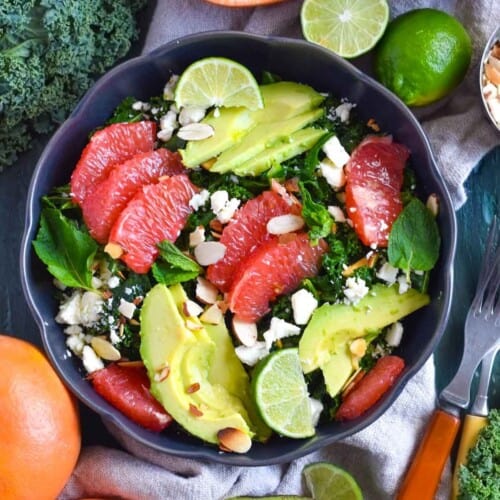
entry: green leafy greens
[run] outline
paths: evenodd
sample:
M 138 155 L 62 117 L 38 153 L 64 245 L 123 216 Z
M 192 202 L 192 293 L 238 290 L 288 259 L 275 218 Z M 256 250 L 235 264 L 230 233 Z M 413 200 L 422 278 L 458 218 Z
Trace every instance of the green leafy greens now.
M 48 271 L 59 281 L 68 287 L 78 287 L 89 290 L 93 289 L 91 282 L 92 276 L 92 266 L 98 247 L 97 243 L 89 236 L 87 232 L 80 229 L 75 222 L 67 218 L 57 209 L 50 207 L 45 207 L 42 211 L 39 230 L 33 244 L 35 251 L 44 264 L 48 267 Z
M 427 271 L 433 268 L 439 256 L 440 238 L 438 227 L 433 215 L 418 198 L 413 198 L 406 206 L 393 224 L 389 237 L 388 248 L 388 256 L 390 264 L 403 270 L 408 273 L 412 270 Z
M 154 278 L 159 282 L 169 286 L 194 279 L 201 273 L 202 269 L 195 261 L 183 253 L 172 243 L 168 241 L 163 241 L 158 246 L 160 253 L 159 259 L 153 265 L 152 270 Z
M 302 215 L 309 228 L 309 237 L 312 242 L 316 242 L 321 238 L 328 236 L 331 232 L 332 226 L 334 221 L 327 209 L 323 204 L 315 202 L 303 182 L 299 182 L 299 187 L 302 200 Z

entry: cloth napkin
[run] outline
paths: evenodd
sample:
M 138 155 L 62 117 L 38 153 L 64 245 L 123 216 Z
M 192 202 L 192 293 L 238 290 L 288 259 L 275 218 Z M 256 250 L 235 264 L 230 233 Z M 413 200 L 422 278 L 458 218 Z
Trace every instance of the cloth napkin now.
M 255 468 L 235 467 L 176 457 L 147 448 L 108 423 L 108 428 L 122 446 L 122 450 L 96 446 L 83 448 L 77 467 L 61 495 L 61 500 L 85 497 L 178 500 L 216 500 L 238 495 L 304 494 L 300 471 L 307 463 L 324 460 L 335 464 L 351 472 L 360 485 L 367 500 L 381 500 L 393 498 L 435 405 L 435 368 L 431 357 L 385 414 L 369 427 L 349 438 L 321 449 L 291 463 Z M 391 17 L 417 7 L 435 7 L 452 13 L 464 24 L 473 41 L 473 60 L 466 79 L 445 105 L 421 120 L 428 134 L 442 173 L 457 209 L 466 199 L 463 183 L 483 154 L 499 142 L 499 136 L 488 122 L 480 106 L 477 84 L 478 66 L 484 44 L 500 19 L 500 2 L 493 0 L 479 0 L 473 3 L 462 1 L 391 1 Z M 214 30 L 234 30 L 301 38 L 299 16 L 302 0 L 292 0 L 266 7 L 229 9 L 206 3 L 201 0 L 159 0 L 145 43 L 144 52 L 148 52 L 166 42 L 191 33 Z M 449 497 L 451 469 L 447 466 L 436 498 L 443 499 Z

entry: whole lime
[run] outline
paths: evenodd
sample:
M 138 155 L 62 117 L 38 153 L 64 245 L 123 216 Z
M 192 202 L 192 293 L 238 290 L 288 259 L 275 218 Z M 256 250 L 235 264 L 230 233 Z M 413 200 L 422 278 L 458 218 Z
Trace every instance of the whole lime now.
M 374 63 L 375 74 L 381 83 L 395 93 L 409 106 L 421 106 L 429 104 L 447 95 L 463 80 L 470 63 L 472 50 L 470 37 L 459 21 L 446 12 L 429 8 L 424 8 L 407 12 L 390 22 L 385 33 L 376 48 Z

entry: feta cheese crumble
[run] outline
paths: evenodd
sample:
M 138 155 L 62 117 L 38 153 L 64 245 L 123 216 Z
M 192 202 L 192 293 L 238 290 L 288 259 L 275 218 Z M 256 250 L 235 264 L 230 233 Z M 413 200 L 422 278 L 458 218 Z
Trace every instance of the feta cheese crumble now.
M 344 301 L 345 304 L 351 304 L 355 305 L 369 292 L 369 288 L 366 285 L 366 281 L 358 277 L 351 277 L 346 280 L 346 286 L 343 291 L 345 296 Z
M 396 281 L 397 275 L 399 271 L 398 268 L 393 267 L 389 262 L 385 262 L 376 273 L 376 276 L 380 279 L 390 284 L 394 284 Z
M 130 320 L 133 316 L 136 308 L 136 306 L 134 303 L 130 302 L 127 301 L 122 298 L 120 298 L 120 303 L 118 307 L 118 311 L 125 317 Z
M 294 320 L 297 325 L 305 325 L 309 320 L 313 312 L 318 306 L 318 302 L 312 293 L 305 289 L 300 289 L 291 296 L 291 302 Z
M 208 190 L 204 189 L 198 193 L 194 194 L 190 200 L 189 205 L 193 210 L 197 211 L 206 204 L 210 196 L 210 194 Z
M 342 145 L 337 137 L 333 136 L 323 145 L 322 150 L 335 166 L 339 168 L 347 164 L 350 158 L 350 156 Z
M 266 342 L 262 341 L 257 341 L 254 345 L 250 346 L 242 345 L 235 348 L 236 354 L 240 361 L 248 366 L 254 366 L 259 360 L 264 358 L 269 354 L 269 350 L 266 345 Z
M 389 326 L 385 336 L 385 339 L 388 345 L 392 347 L 397 347 L 400 343 L 402 338 L 403 332 L 403 326 L 400 322 L 396 322 Z
M 211 208 L 216 216 L 217 220 L 223 224 L 229 222 L 240 205 L 241 200 L 234 198 L 229 199 L 229 195 L 227 191 L 224 190 L 220 190 L 215 192 L 210 196 Z
M 300 332 L 300 327 L 293 324 L 289 323 L 282 319 L 276 317 L 272 317 L 269 328 L 263 335 L 267 348 L 270 349 L 273 343 L 278 340 L 291 336 L 298 335 Z

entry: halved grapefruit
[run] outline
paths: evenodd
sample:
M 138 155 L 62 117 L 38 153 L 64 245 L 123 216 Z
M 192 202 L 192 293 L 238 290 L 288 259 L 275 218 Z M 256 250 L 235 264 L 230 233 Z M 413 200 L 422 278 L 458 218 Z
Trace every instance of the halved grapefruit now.
M 317 245 L 312 246 L 307 233 L 300 233 L 283 238 L 275 237 L 264 243 L 246 259 L 240 265 L 230 290 L 228 297 L 229 308 L 241 321 L 256 322 L 270 310 L 270 302 L 274 301 L 278 296 L 289 293 L 295 290 L 303 279 L 314 276 L 318 273 L 322 256 L 327 250 L 327 244 L 321 239 Z
M 400 192 L 403 182 L 403 173 L 405 165 L 410 153 L 406 146 L 393 142 L 390 136 L 381 137 L 369 136 L 354 150 L 345 168 L 346 180 L 346 206 L 349 217 L 352 221 L 356 232 L 361 241 L 368 246 L 386 247 L 390 230 L 393 223 L 403 208 Z
M 179 174 L 185 171 L 179 155 L 162 148 L 156 150 L 138 154 L 121 164 L 115 166 L 111 171 L 108 177 L 100 183 L 86 196 L 81 205 L 84 220 L 92 237 L 101 244 L 106 243 L 112 226 L 124 208 L 142 186 L 155 182 L 162 176 L 169 176 Z
M 265 191 L 258 196 L 248 201 L 238 210 L 233 218 L 225 228 L 219 241 L 227 247 L 223 259 L 207 268 L 207 278 L 223 292 L 229 291 L 232 282 L 236 271 L 243 260 L 259 247 L 263 243 L 271 238 L 266 228 L 267 222 L 273 217 L 297 211 L 294 205 L 288 200 L 273 191 Z
M 139 153 L 153 150 L 156 133 L 156 123 L 149 121 L 142 121 L 135 123 L 118 123 L 110 125 L 94 133 L 84 150 L 72 174 L 70 183 L 73 200 L 81 204 L 88 192 L 107 176 L 112 168 L 117 164 L 129 159 Z
M 113 256 L 121 258 L 133 272 L 142 274 L 147 273 L 159 253 L 157 244 L 165 240 L 175 242 L 193 209 L 188 205 L 192 197 L 199 189 L 191 183 L 187 175 L 182 174 L 163 179 L 158 183 L 145 186 L 139 191 L 135 195 L 122 212 L 114 224 L 110 233 L 109 242 L 106 248 Z

